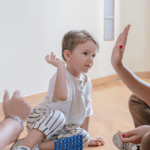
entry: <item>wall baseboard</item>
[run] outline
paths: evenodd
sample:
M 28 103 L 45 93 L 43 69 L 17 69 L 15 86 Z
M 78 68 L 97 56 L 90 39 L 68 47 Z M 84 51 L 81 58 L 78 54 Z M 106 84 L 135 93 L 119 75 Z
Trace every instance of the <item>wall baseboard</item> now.
M 150 78 L 150 72 L 135 72 L 134 74 L 140 78 Z
M 120 79 L 118 75 L 116 74 L 112 75 L 111 75 L 104 77 L 102 77 L 97 79 L 91 80 L 92 86 L 95 87 L 93 86 L 98 86 L 98 85 L 113 81 Z M 150 72 L 134 72 L 134 74 L 140 78 L 150 78 Z
M 116 81 L 114 80 L 119 80 L 119 78 L 117 74 L 113 74 L 115 75 L 112 75 L 96 79 L 92 80 L 91 81 L 93 87 L 96 86 L 109 82 Z M 47 92 L 42 92 L 44 93 L 40 93 L 33 95 L 24 97 L 25 101 L 29 103 L 30 104 L 35 103 L 33 102 L 38 102 L 44 100 L 45 95 L 46 97 Z M 150 78 L 150 72 L 135 72 L 134 74 L 140 78 Z M 0 103 L 0 112 L 4 111 L 2 109 L 2 103 Z
M 119 76 L 116 74 L 112 75 L 108 75 L 110 76 L 103 77 L 96 79 L 91 80 L 92 86 L 94 87 L 95 86 L 99 86 L 97 85 L 103 84 L 109 82 L 114 81 L 119 79 Z

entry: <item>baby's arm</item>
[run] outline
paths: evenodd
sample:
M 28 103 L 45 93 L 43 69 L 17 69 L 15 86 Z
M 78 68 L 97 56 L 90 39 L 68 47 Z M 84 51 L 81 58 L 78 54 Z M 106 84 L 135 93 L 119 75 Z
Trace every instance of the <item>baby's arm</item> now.
M 150 106 L 150 84 L 147 83 L 140 79 L 133 73 L 127 68 L 123 65 L 122 61 L 123 55 L 125 48 L 127 37 L 130 26 L 128 26 L 124 29 L 123 33 L 121 33 L 119 37 L 113 50 L 112 55 L 111 61 L 112 65 L 120 78 L 131 91 L 137 96 L 144 101 Z M 123 48 L 120 48 L 120 45 L 123 45 Z
M 49 59 L 49 55 L 48 55 L 45 57 L 46 61 L 56 67 L 57 67 L 57 72 L 56 81 L 54 89 L 54 94 L 57 99 L 61 101 L 64 101 L 68 99 L 69 93 L 67 79 L 65 64 L 64 62 L 56 58 L 55 60 L 55 54 L 54 56 L 52 52 Z

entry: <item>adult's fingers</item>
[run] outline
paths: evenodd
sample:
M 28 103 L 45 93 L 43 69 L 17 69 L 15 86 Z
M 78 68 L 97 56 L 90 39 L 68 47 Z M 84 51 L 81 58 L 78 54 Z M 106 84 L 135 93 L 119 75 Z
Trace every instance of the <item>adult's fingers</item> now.
M 125 40 L 127 35 L 127 27 L 125 27 L 123 32 L 122 37 L 120 43 L 124 45 L 125 44 Z
M 122 44 L 125 45 L 127 40 L 128 32 L 129 34 L 130 25 L 127 25 L 127 28 L 126 26 L 123 32 L 123 35 L 121 41 Z
M 116 44 L 117 45 L 120 41 L 122 37 L 122 33 L 121 33 L 118 38 Z
M 118 132 L 119 136 L 122 142 L 125 143 L 132 143 L 137 140 L 136 135 L 133 135 L 129 137 L 122 137 L 122 134 L 119 130 Z
M 5 90 L 5 93 L 3 99 L 3 104 L 7 103 L 9 100 L 9 94 L 7 90 Z
M 125 46 L 126 44 L 128 35 L 131 25 L 128 25 L 127 28 L 127 34 L 125 42 Z
M 19 98 L 20 96 L 20 92 L 18 91 L 16 91 L 14 92 L 12 97 Z M 13 99 L 11 100 L 16 100 L 14 99 Z
M 50 59 L 50 60 L 53 59 L 53 52 L 51 52 Z
M 134 135 L 136 135 L 135 129 L 128 131 L 125 133 L 124 132 L 125 136 L 126 137 L 130 137 Z
M 127 143 L 123 141 L 126 139 L 122 137 L 122 132 L 120 131 L 118 131 L 118 134 L 120 138 L 123 143 Z

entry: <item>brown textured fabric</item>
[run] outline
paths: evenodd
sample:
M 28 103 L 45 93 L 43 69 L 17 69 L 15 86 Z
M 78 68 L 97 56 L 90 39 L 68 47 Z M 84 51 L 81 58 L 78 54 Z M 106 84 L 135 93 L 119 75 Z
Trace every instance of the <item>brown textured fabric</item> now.
M 129 109 L 133 119 L 135 127 L 141 126 L 144 125 L 150 125 L 150 107 L 143 101 L 136 96 L 132 94 L 129 100 Z
M 145 134 L 142 140 L 141 144 L 142 146 L 141 145 L 142 149 L 143 150 L 150 150 L 150 132 L 149 132 Z

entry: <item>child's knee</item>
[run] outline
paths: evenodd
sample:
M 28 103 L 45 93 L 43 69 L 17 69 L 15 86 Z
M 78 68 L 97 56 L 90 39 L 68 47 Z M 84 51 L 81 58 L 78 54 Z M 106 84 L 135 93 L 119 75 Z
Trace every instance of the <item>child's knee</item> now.
M 61 130 L 65 124 L 66 120 L 66 119 L 65 115 L 60 111 L 58 110 L 53 110 L 53 113 L 50 114 L 44 123 L 45 126 L 46 124 L 47 128 L 48 126 L 50 131 L 50 128 L 54 128 L 57 127 L 59 131 L 60 130 Z
M 62 122 L 63 125 L 63 127 L 66 121 L 66 118 L 64 114 L 60 111 L 58 110 L 54 110 L 54 111 L 53 115 L 52 113 L 50 117 L 54 117 L 53 120 L 56 121 Z
M 47 116 L 46 120 L 42 122 L 41 127 L 40 131 L 41 130 L 46 135 L 46 139 L 47 139 L 52 136 L 52 135 L 58 133 L 56 132 L 60 130 L 64 127 L 66 120 L 66 118 L 62 112 L 58 110 L 53 110 L 52 109 L 53 113 L 50 113 L 49 116 Z
M 143 136 L 141 144 L 142 146 L 141 145 L 142 149 L 143 150 L 149 150 L 150 148 L 150 132 L 148 132 Z
M 47 111 L 42 112 L 39 116 L 40 117 L 36 119 L 33 123 L 33 124 L 30 125 L 30 123 L 27 123 L 27 127 L 28 131 L 29 131 L 34 128 L 35 129 L 37 129 L 43 132 L 46 136 L 46 138 L 47 138 L 53 134 L 54 134 L 58 131 L 62 129 L 65 124 L 66 120 L 66 118 L 62 112 L 58 110 L 51 110 L 49 111 L 45 112 Z
M 82 134 L 81 132 L 83 139 L 83 148 L 86 148 L 88 146 L 90 139 L 89 133 L 85 130 L 83 128 Z

